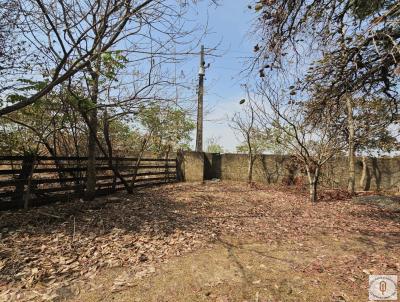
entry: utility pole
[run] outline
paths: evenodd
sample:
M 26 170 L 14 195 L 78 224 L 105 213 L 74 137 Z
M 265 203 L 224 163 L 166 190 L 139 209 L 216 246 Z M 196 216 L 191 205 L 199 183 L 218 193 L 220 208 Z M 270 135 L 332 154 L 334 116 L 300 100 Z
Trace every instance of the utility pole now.
M 199 77 L 198 94 L 198 98 L 197 119 L 197 123 L 196 144 L 196 151 L 198 152 L 202 152 L 203 150 L 203 106 L 204 84 L 205 68 L 204 53 L 204 45 L 201 46 L 200 59 Z

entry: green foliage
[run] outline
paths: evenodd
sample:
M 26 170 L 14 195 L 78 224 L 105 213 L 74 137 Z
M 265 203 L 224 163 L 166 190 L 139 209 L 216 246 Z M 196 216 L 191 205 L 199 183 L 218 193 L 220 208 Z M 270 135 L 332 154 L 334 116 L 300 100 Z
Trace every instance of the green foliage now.
M 48 81 L 47 80 L 41 81 L 36 81 L 28 79 L 20 79 L 18 80 L 21 84 L 22 83 L 27 85 L 19 88 L 18 89 L 18 90 L 23 91 L 31 91 L 31 90 L 35 91 L 39 91 L 46 87 L 48 85 Z
M 59 92 L 53 92 L 31 105 L 9 115 L 7 119 L 0 119 L 0 153 L 7 154 L 22 154 L 27 150 L 37 147 L 38 141 L 40 145 L 39 151 L 43 154 L 49 154 L 49 147 L 54 149 L 59 155 L 73 155 L 77 151 L 81 154 L 85 154 L 87 145 L 87 126 L 77 109 L 89 110 L 95 106 L 90 99 L 82 96 L 78 89 L 73 97 L 69 91 L 60 90 Z M 110 119 L 109 124 L 109 134 L 112 144 L 114 153 L 123 156 L 140 152 L 143 140 L 148 138 L 148 134 L 151 133 L 151 138 L 145 150 L 163 154 L 174 151 L 181 148 L 186 150 L 190 149 L 191 132 L 194 128 L 194 124 L 183 110 L 169 107 L 165 108 L 157 104 L 146 107 L 141 107 L 138 113 L 135 125 L 123 119 Z M 98 138 L 105 146 L 105 141 L 102 134 L 104 126 L 99 118 Z
M 26 95 L 24 95 L 24 92 L 32 91 L 35 92 L 39 91 L 44 88 L 48 84 L 48 80 L 42 81 L 35 81 L 27 79 L 20 79 L 16 80 L 23 85 L 15 88 L 15 92 L 8 95 L 6 98 L 7 103 L 13 104 L 16 103 L 26 100 Z
M 85 142 L 86 135 L 84 131 L 84 123 L 81 118 L 76 118 L 79 114 L 73 114 L 73 109 L 69 104 L 65 102 L 71 95 L 62 90 L 58 92 L 54 91 L 39 100 L 33 104 L 15 112 L 9 114 L 0 120 L 3 131 L 1 135 L 10 148 L 4 145 L 0 146 L 0 152 L 16 154 L 22 154 L 28 150 L 36 150 L 39 142 L 39 151 L 43 154 L 49 155 L 49 148 L 51 148 L 59 154 L 68 155 L 75 155 L 74 137 L 80 140 L 79 147 L 80 151 L 85 152 L 85 144 L 81 141 Z
M 267 129 L 263 131 L 258 131 L 252 134 L 252 149 L 253 154 L 263 154 L 263 153 L 280 155 L 287 154 L 287 151 L 284 146 L 291 140 L 290 136 L 278 127 L 272 127 L 274 128 Z M 238 153 L 248 153 L 249 151 L 248 145 L 246 142 L 243 142 L 235 148 Z
M 258 131 L 254 131 L 251 135 L 251 145 L 252 151 L 255 155 L 264 153 L 270 150 L 271 148 L 271 142 L 269 137 Z M 244 153 L 248 154 L 249 152 L 249 147 L 247 142 L 242 142 L 240 145 L 236 146 L 236 151 L 239 153 Z
M 18 94 L 11 94 L 7 96 L 7 102 L 12 104 L 15 103 L 25 100 L 26 98 L 25 96 Z
M 22 155 L 24 152 L 24 148 L 27 143 L 24 131 L 21 128 L 6 122 L 4 120 L 0 120 L 0 155 Z
M 110 79 L 114 79 L 117 75 L 117 71 L 125 68 L 128 61 L 127 57 L 122 54 L 122 51 L 109 51 L 102 54 L 101 57 L 103 67 L 102 69 L 102 73 L 106 78 Z
M 140 125 L 145 129 L 147 133 L 151 133 L 152 135 L 151 141 L 149 145 L 149 150 L 160 153 L 183 148 L 187 149 L 191 139 L 191 132 L 194 130 L 195 126 L 192 120 L 188 117 L 187 113 L 180 109 L 168 107 L 164 108 L 157 104 L 155 104 L 148 107 L 143 107 L 139 110 L 138 117 Z
M 211 153 L 223 153 L 224 151 L 223 147 L 222 146 L 219 142 L 219 139 L 214 137 L 212 137 L 208 139 L 206 143 L 206 152 Z
M 221 145 L 217 144 L 210 144 L 209 146 L 208 144 L 206 151 L 209 153 L 223 153 L 224 151 L 223 147 Z
M 113 148 L 113 151 L 117 154 L 124 156 L 127 154 L 135 154 L 139 152 L 141 145 L 141 141 L 143 138 L 138 129 L 132 127 L 125 122 L 121 120 L 114 119 L 109 122 L 109 133 Z

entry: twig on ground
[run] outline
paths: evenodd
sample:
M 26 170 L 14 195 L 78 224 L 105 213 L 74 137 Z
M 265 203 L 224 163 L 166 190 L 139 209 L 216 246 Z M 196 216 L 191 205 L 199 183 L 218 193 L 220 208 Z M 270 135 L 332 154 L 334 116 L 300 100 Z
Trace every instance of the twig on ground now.
M 73 235 L 72 240 L 74 243 L 75 239 L 75 235 L 76 225 L 75 215 L 73 218 Z
M 61 219 L 62 219 L 62 217 L 52 214 L 40 211 L 38 211 L 36 212 L 42 215 L 54 218 Z

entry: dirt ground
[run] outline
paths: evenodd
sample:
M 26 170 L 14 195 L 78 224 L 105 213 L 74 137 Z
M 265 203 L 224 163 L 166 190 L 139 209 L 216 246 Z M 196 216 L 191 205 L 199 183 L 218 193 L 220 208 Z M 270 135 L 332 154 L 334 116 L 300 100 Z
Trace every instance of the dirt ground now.
M 60 301 L 257 301 L 368 301 L 368 274 L 400 274 L 400 204 L 398 199 L 379 196 L 361 196 L 351 199 L 339 192 L 324 192 L 321 202 L 313 205 L 308 202 L 306 194 L 295 188 L 256 185 L 252 187 L 236 182 L 189 183 L 168 185 L 144 190 L 132 195 L 120 194 L 90 202 L 79 201 L 51 205 L 26 211 L 11 211 L 0 213 L 0 300 L 9 301 L 39 300 Z

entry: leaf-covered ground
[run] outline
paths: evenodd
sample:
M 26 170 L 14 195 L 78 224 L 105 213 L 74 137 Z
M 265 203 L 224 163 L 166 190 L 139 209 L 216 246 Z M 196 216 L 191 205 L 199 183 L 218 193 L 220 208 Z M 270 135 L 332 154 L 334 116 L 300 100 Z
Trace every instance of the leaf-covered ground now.
M 308 202 L 305 194 L 296 189 L 271 187 L 258 185 L 251 187 L 237 182 L 207 182 L 203 184 L 175 184 L 144 190 L 132 195 L 120 194 L 90 202 L 79 201 L 58 204 L 22 211 L 0 212 L 0 300 L 9 301 L 39 300 L 78 301 L 367 301 L 368 274 L 400 274 L 400 206 L 398 200 L 375 197 L 361 197 L 351 200 L 339 192 L 325 192 L 321 202 L 313 205 Z

